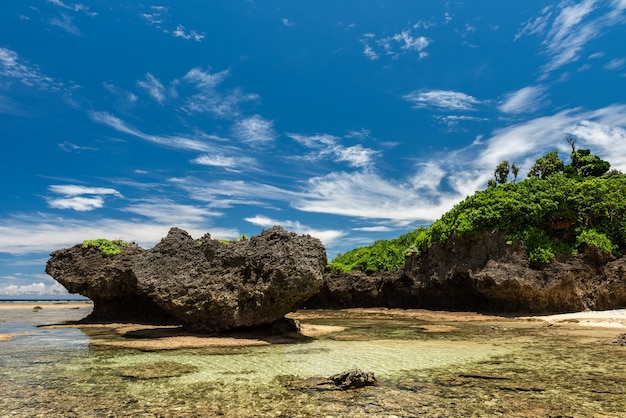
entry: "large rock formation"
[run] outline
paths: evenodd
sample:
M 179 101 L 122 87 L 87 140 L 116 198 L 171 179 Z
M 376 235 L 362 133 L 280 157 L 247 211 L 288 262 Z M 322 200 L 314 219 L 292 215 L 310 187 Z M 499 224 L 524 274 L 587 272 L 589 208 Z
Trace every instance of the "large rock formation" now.
M 399 272 L 367 275 L 363 272 L 341 273 L 327 273 L 320 293 L 307 302 L 304 306 L 330 308 L 366 306 L 442 309 L 465 309 L 499 312 L 555 313 L 591 309 L 596 310 L 622 308 L 626 306 L 626 258 L 603 254 L 594 246 L 588 246 L 583 253 L 574 255 L 560 255 L 544 267 L 530 264 L 521 243 L 507 241 L 505 234 L 493 231 L 476 237 L 463 239 L 454 236 L 446 242 L 433 244 L 427 251 L 407 257 L 404 267 Z
M 280 319 L 318 291 L 322 281 L 322 274 L 326 264 L 326 253 L 321 241 L 310 236 L 298 236 L 279 227 L 273 227 L 250 239 L 225 243 L 212 239 L 208 233 L 198 241 L 182 230 L 173 227 L 166 237 L 152 249 L 144 250 L 135 245 L 125 247 L 123 253 L 105 257 L 97 248 L 84 248 L 80 245 L 53 252 L 45 270 L 72 293 L 79 293 L 95 301 L 91 320 L 167 320 L 180 322 L 192 331 L 209 332 L 270 324 Z

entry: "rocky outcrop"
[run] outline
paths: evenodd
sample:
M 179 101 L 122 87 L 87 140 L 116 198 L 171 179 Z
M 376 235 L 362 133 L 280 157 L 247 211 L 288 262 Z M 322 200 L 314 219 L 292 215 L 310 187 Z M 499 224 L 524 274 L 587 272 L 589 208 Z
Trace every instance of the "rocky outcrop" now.
M 432 245 L 427 251 L 407 257 L 404 267 L 396 273 L 373 274 L 367 275 L 362 272 L 342 273 L 327 273 L 320 292 L 304 306 L 329 308 L 378 306 L 389 307 L 465 310 L 475 310 L 495 312 L 554 313 L 589 310 L 622 308 L 626 306 L 626 258 L 603 254 L 595 246 L 590 246 L 581 254 L 557 256 L 552 262 L 544 266 L 531 265 L 525 253 L 521 242 L 508 242 L 504 233 L 492 232 L 471 238 L 461 239 L 455 236 L 445 242 Z
M 298 236 L 279 227 L 273 227 L 250 239 L 225 243 L 214 239 L 208 234 L 196 241 L 182 229 L 172 228 L 166 237 L 152 249 L 145 250 L 133 245 L 125 248 L 121 254 L 107 257 L 94 248 L 83 248 L 79 245 L 52 253 L 45 270 L 72 293 L 79 293 L 95 301 L 91 320 L 168 319 L 179 322 L 192 331 L 209 332 L 271 324 L 280 319 L 318 291 L 322 281 L 322 274 L 326 265 L 326 253 L 321 241 L 310 236 Z
M 408 308 L 417 307 L 414 282 L 400 271 L 396 272 L 388 272 L 371 274 L 358 270 L 346 273 L 327 267 L 319 293 L 314 296 L 305 303 L 304 307 L 309 308 L 324 309 L 370 307 Z

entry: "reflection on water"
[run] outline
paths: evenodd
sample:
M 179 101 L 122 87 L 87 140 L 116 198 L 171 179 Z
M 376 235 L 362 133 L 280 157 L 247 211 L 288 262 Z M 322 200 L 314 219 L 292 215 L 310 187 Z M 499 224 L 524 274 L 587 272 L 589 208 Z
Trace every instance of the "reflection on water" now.
M 161 416 L 165 417 L 206 416 L 346 417 L 489 416 L 545 417 L 550 416 L 599 417 L 625 416 L 626 348 L 609 344 L 616 334 L 573 333 L 528 322 L 470 322 L 436 323 L 411 319 L 386 319 L 367 317 L 359 313 L 325 312 L 324 319 L 308 316 L 302 322 L 320 325 L 341 325 L 347 330 L 302 343 L 252 347 L 187 349 L 149 352 L 90 344 L 96 339 L 120 339 L 113 332 L 103 331 L 89 336 L 74 328 L 48 329 L 35 326 L 83 318 L 88 309 L 70 310 L 50 305 L 36 313 L 26 309 L 0 309 L 0 334 L 12 334 L 14 338 L 0 343 L 0 416 L 55 416 L 74 417 Z M 317 384 L 325 377 L 355 367 L 374 372 L 380 385 L 355 391 L 332 390 Z

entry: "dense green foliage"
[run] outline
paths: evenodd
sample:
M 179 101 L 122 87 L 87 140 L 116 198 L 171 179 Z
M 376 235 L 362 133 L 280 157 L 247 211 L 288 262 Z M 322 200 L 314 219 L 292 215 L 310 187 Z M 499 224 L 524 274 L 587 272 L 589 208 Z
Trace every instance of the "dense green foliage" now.
M 506 233 L 511 240 L 521 240 L 531 261 L 540 264 L 550 262 L 556 254 L 570 254 L 578 252 L 588 245 L 596 245 L 602 252 L 618 254 L 626 248 L 626 176 L 616 171 L 608 172 L 610 164 L 593 155 L 587 150 L 576 150 L 572 142 L 571 164 L 566 166 L 559 158 L 557 151 L 552 151 L 537 160 L 525 180 L 518 182 L 507 182 L 509 162 L 505 161 L 498 166 L 494 173 L 497 181 L 491 181 L 489 187 L 468 197 L 427 228 L 421 228 L 395 239 L 378 241 L 369 246 L 358 248 L 337 257 L 330 265 L 346 272 L 358 267 L 368 271 L 387 271 L 396 269 L 402 265 L 404 253 L 424 251 L 434 243 L 444 241 L 455 235 L 461 238 L 475 236 L 487 231 L 499 230 Z
M 337 255 L 333 261 L 329 263 L 330 266 L 341 271 L 348 272 L 355 269 L 359 269 L 367 272 L 392 271 L 399 269 L 403 264 L 405 260 L 405 254 L 413 248 L 416 240 L 428 230 L 425 228 L 419 228 L 392 240 L 379 240 L 370 245 L 354 249 L 342 254 Z
M 82 248 L 95 248 L 99 250 L 104 256 L 111 256 L 119 254 L 122 252 L 122 248 L 127 246 L 129 244 L 121 240 L 111 240 L 100 238 L 102 239 L 86 240 L 82 242 Z

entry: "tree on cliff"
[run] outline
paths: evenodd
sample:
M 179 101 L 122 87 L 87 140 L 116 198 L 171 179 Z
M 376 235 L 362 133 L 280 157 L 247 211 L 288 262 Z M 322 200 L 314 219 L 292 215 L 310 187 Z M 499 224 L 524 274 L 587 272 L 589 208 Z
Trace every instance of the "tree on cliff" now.
M 542 179 L 545 179 L 551 175 L 557 173 L 564 171 L 565 165 L 558 155 L 558 151 L 556 149 L 549 152 L 545 155 L 536 160 L 534 164 L 531 168 L 528 174 L 528 177 L 538 177 Z

